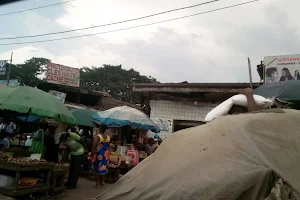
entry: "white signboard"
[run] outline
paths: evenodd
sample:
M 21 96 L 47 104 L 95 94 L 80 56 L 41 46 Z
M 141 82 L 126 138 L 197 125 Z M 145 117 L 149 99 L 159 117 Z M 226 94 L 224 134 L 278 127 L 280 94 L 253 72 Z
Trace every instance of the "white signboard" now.
M 5 60 L 0 60 L 0 75 L 5 75 L 6 71 L 5 64 L 8 62 Z
M 64 103 L 66 98 L 66 93 L 61 92 L 52 90 L 49 90 L 49 93 L 54 96 L 60 100 Z
M 269 56 L 264 58 L 265 70 L 265 82 L 276 82 L 290 80 L 300 80 L 300 73 L 299 75 L 300 69 L 300 54 L 295 55 L 272 56 Z

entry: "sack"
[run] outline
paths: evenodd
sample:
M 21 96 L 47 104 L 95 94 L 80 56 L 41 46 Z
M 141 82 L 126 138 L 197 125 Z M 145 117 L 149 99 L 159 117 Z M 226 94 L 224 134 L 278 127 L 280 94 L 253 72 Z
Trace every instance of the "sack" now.
M 272 105 L 272 101 L 265 98 L 259 95 L 253 95 L 255 101 L 257 105 L 261 107 L 266 108 L 270 107 Z M 232 97 L 231 98 L 233 102 L 233 106 L 234 105 L 240 106 L 247 107 L 247 99 L 245 95 L 241 94 L 237 95 L 236 95 Z
M 208 122 L 213 120 L 217 117 L 225 115 L 227 115 L 229 111 L 232 107 L 233 106 L 233 102 L 231 98 L 228 99 L 216 107 L 207 114 L 204 120 L 204 121 Z
M 247 107 L 247 99 L 245 95 L 241 94 L 237 95 L 236 95 L 228 99 L 216 107 L 207 114 L 204 120 L 206 122 L 212 121 L 213 120 L 217 117 L 225 115 L 227 115 L 229 111 L 232 107 L 234 105 L 240 106 Z M 261 96 L 257 95 L 253 95 L 255 101 L 257 105 L 261 107 L 266 108 L 270 107 L 272 105 L 272 101 L 265 98 Z

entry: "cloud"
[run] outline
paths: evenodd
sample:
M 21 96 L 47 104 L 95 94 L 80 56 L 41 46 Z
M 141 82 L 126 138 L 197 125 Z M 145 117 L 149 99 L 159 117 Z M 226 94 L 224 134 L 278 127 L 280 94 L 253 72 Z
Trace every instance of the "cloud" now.
M 56 42 L 27 45 L 5 48 L 0 47 L 1 57 L 10 56 L 10 51 L 14 51 L 14 63 L 22 62 L 33 57 L 46 57 L 57 63 L 73 67 L 92 66 L 100 66 L 104 64 L 122 64 L 125 69 L 133 68 L 145 75 L 150 75 L 163 82 L 245 82 L 249 81 L 248 74 L 247 57 L 251 58 L 253 76 L 255 81 L 259 80 L 255 67 L 266 56 L 299 53 L 299 36 L 298 9 L 300 5 L 299 0 L 289 0 L 289 4 L 279 0 L 265 0 L 253 4 L 207 14 L 192 18 L 136 29 L 90 37 Z M 22 35 L 35 33 L 52 32 L 59 30 L 65 30 L 120 21 L 155 13 L 175 8 L 199 3 L 198 0 L 177 1 L 169 0 L 161 1 L 157 0 L 149 1 L 135 1 L 131 0 L 107 1 L 90 0 L 88 3 L 80 0 L 65 4 L 60 9 L 62 13 L 54 15 L 47 15 L 41 12 L 34 12 L 23 15 L 18 18 L 19 28 L 10 30 L 18 31 L 15 35 Z M 49 38 L 57 38 L 106 31 L 138 25 L 204 11 L 242 2 L 238 0 L 228 0 L 218 3 L 204 6 L 134 22 L 82 31 L 61 35 L 53 36 Z M 3 35 L 10 35 L 6 30 Z

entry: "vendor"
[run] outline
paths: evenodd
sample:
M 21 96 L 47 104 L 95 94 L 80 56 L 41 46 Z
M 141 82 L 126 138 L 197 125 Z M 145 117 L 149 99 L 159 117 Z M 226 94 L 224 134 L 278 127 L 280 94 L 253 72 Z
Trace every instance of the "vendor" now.
M 8 134 L 5 132 L 1 132 L 0 135 L 0 140 L 1 138 L 0 144 L 0 148 L 4 150 L 8 150 L 10 147 L 10 143 L 8 138 Z
M 78 179 L 81 171 L 81 167 L 84 163 L 84 155 L 86 152 L 86 145 L 82 138 L 77 134 L 72 132 L 67 132 L 62 134 L 61 133 L 60 142 L 68 147 L 70 151 L 71 156 L 70 163 L 69 177 L 68 180 L 65 185 L 68 189 L 75 189 L 77 186 Z M 67 130 L 69 130 L 68 127 Z
M 155 138 L 147 138 L 149 139 L 145 139 L 145 145 L 147 154 L 150 155 L 154 153 L 158 146 L 158 145 L 154 139 Z
M 56 163 L 58 162 L 58 154 L 59 146 L 55 141 L 56 130 L 58 125 L 55 123 L 49 123 L 49 127 L 46 133 L 45 142 L 46 151 L 45 149 L 45 155 L 44 157 L 46 161 L 48 161 Z
M 92 152 L 91 151 L 92 167 L 96 175 L 96 186 L 94 187 L 99 187 L 104 186 L 104 176 L 106 175 L 108 166 L 109 166 L 109 149 L 110 137 L 105 133 L 107 128 L 107 126 L 103 124 L 102 124 L 99 129 L 100 133 L 96 136 L 94 138 Z
M 39 124 L 39 130 L 35 133 L 34 133 L 32 142 L 31 146 L 29 150 L 33 153 L 37 154 L 41 154 L 42 159 L 43 158 L 45 150 L 45 146 L 44 141 L 45 133 L 48 127 L 48 122 L 45 120 L 41 120 Z

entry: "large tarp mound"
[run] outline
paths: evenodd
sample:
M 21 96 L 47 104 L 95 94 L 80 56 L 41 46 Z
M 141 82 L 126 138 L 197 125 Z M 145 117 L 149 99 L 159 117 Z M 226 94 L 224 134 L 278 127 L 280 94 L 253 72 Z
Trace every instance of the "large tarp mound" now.
M 241 199 L 252 200 L 262 200 L 268 197 L 276 181 L 280 176 L 293 190 L 293 194 L 298 196 L 300 189 L 300 111 L 292 110 L 277 110 L 273 111 L 262 111 L 258 113 L 253 113 L 222 117 L 205 125 L 183 130 L 175 133 L 166 139 L 153 155 L 144 160 L 98 197 L 102 200 L 194 200 L 214 200 L 218 199 L 227 200 Z

